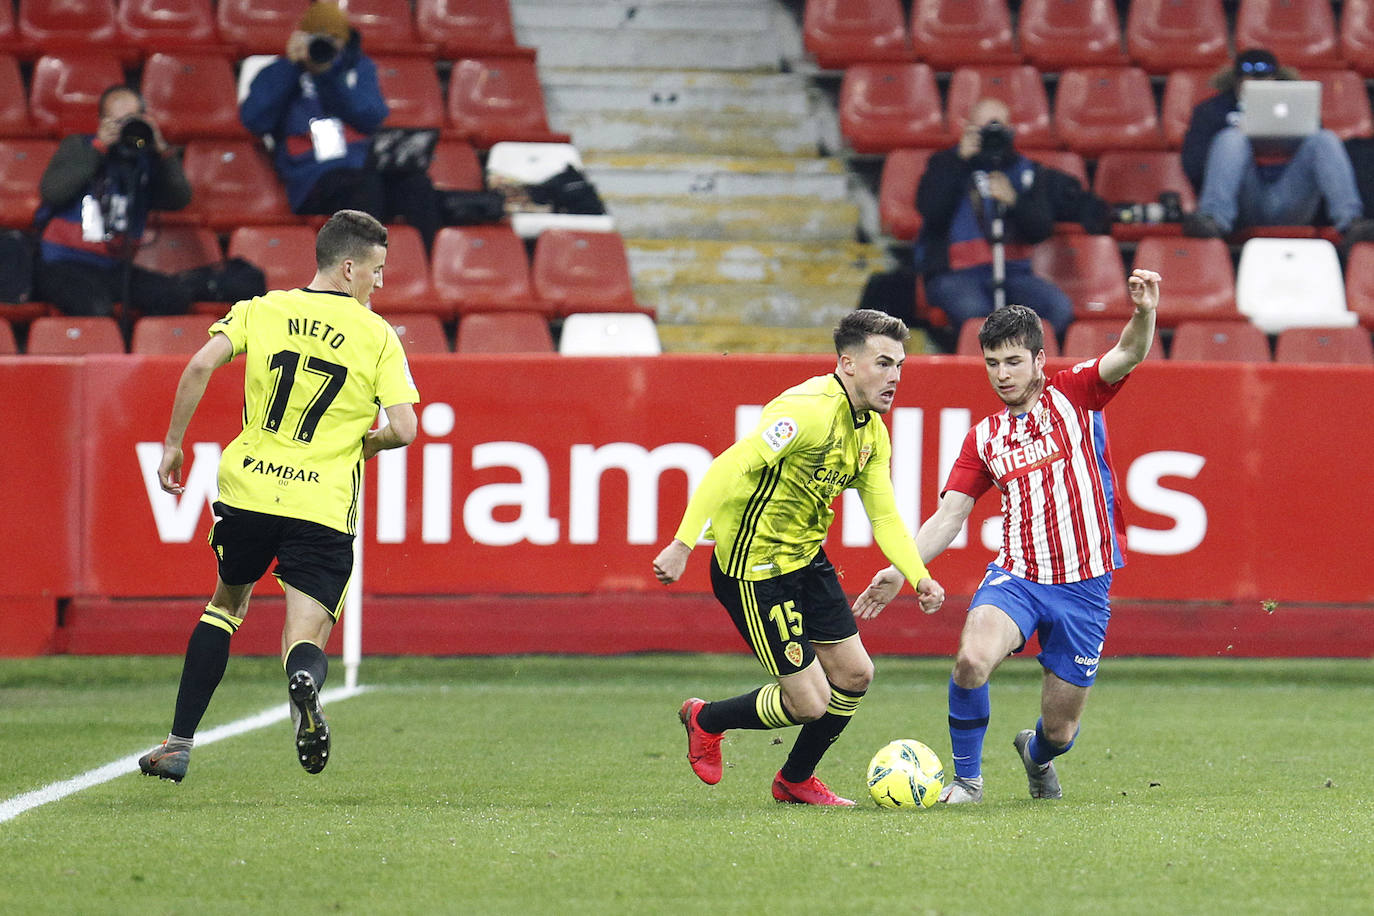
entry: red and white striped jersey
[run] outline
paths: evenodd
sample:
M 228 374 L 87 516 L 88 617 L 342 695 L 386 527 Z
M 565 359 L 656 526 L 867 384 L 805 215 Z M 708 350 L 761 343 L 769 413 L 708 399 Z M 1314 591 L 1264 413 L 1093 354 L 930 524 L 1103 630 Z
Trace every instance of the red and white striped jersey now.
M 995 484 L 1002 494 L 1003 540 L 996 564 L 1016 575 L 1043 584 L 1061 584 L 1099 576 L 1124 565 L 1124 530 L 1117 482 L 1112 464 L 1102 408 L 1116 395 L 1125 379 L 1109 386 L 1100 377 L 1097 358 L 1054 374 L 1031 411 L 1014 417 L 1007 408 L 978 422 L 969 432 L 944 488 L 977 498 Z

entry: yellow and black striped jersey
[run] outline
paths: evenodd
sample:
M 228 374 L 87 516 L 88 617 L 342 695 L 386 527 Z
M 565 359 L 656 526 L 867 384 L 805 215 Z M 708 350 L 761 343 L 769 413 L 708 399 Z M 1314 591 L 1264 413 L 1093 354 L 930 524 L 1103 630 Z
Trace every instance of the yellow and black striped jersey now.
M 913 584 L 928 575 L 908 531 L 897 513 L 890 475 L 891 445 L 887 427 L 869 410 L 857 417 L 839 377 L 832 375 L 814 377 L 784 392 L 766 406 L 756 429 L 717 458 L 691 497 L 676 537 L 691 546 L 703 532 L 708 520 L 718 562 L 723 572 L 737 579 L 760 580 L 785 574 L 808 565 L 820 548 L 835 514 L 830 504 L 846 488 L 858 489 L 882 551 Z
M 234 507 L 311 521 L 351 534 L 355 533 L 362 462 L 362 440 L 376 419 L 378 408 L 420 400 L 399 338 L 388 322 L 344 293 L 296 289 L 270 291 L 264 296 L 236 303 L 227 316 L 210 327 L 210 334 L 221 333 L 232 343 L 234 356 L 246 354 L 243 431 L 223 450 L 218 477 L 220 499 Z

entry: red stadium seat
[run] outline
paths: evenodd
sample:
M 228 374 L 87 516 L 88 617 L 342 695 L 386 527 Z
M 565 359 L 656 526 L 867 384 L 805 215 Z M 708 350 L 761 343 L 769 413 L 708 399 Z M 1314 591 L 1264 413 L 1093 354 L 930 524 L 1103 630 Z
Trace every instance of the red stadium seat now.
M 450 125 L 458 135 L 470 139 L 478 148 L 488 148 L 498 141 L 570 142 L 570 135 L 551 131 L 548 124 L 543 94 L 536 68 L 532 60 L 517 58 L 462 59 L 454 65 L 451 75 L 447 107 Z
M 13 329 L 9 321 L 4 318 L 0 318 L 0 356 L 15 355 L 19 352 Z
M 1161 149 L 1164 143 L 1149 76 L 1137 67 L 1092 67 L 1068 70 L 1061 75 L 1056 91 L 1054 120 L 1056 132 L 1065 145 L 1089 159 L 1111 149 Z
M 432 59 L 435 52 L 434 43 L 421 40 L 416 31 L 410 0 L 339 0 L 339 6 L 347 15 L 351 24 L 364 38 L 366 49 L 370 55 L 414 54 Z
M 974 318 L 965 320 L 961 326 L 956 346 L 956 355 L 971 356 L 982 358 L 983 352 L 978 340 L 978 334 L 983 324 L 984 319 Z M 1061 355 L 1059 346 L 1052 329 L 1044 326 L 1042 321 L 1042 327 L 1044 334 L 1044 343 L 1043 348 L 1047 358 L 1053 358 Z
M 526 311 L 466 314 L 459 322 L 455 350 L 460 353 L 554 353 L 555 348 L 547 318 L 541 313 Z
M 431 313 L 393 313 L 385 316 L 396 331 L 407 354 L 412 355 L 419 353 L 449 353 L 450 349 L 447 337 L 439 317 Z
M 1336 29 L 1333 5 L 1329 0 L 1240 0 L 1234 27 L 1234 46 L 1239 51 L 1254 48 L 1265 48 L 1274 53 L 1282 64 L 1298 68 L 1338 68 L 1344 65 Z
M 26 352 L 31 355 L 68 355 L 73 356 L 91 354 L 120 353 L 126 352 L 123 338 L 116 320 L 110 317 L 84 317 L 46 316 L 34 319 L 29 328 Z
M 212 0 L 119 0 L 117 14 L 118 28 L 123 41 L 133 45 L 145 52 L 166 51 L 213 51 L 225 54 L 232 49 L 220 43 Z
M 36 130 L 29 113 L 26 93 L 17 59 L 9 54 L 0 54 L 0 137 L 28 137 L 36 135 Z
M 1129 318 L 1133 313 L 1125 281 L 1125 270 L 1117 242 L 1108 235 L 1056 235 L 1035 246 L 1032 255 L 1032 272 L 1054 282 L 1072 300 L 1076 318 Z
M 535 300 L 531 285 L 529 259 L 523 242 L 507 224 L 459 227 L 446 227 L 440 230 L 435 240 L 431 259 L 433 282 L 441 303 L 461 316 L 473 312 L 538 310 L 551 315 L 552 309 Z
M 1166 73 L 1183 68 L 1218 68 L 1229 61 L 1228 24 L 1222 0 L 1133 0 L 1130 6 L 1126 30 L 1127 45 L 1132 62 L 1151 73 Z
M 856 64 L 846 69 L 842 79 L 838 104 L 841 133 L 856 153 L 885 153 L 896 149 L 944 146 L 952 140 L 946 127 L 933 71 L 924 63 L 894 64 Z
M 843 70 L 855 63 L 909 61 L 914 59 L 906 28 L 905 14 L 899 0 L 806 0 L 803 12 L 803 38 L 805 47 L 822 69 Z
M 391 127 L 440 128 L 445 125 L 445 112 L 443 94 L 433 61 L 426 57 L 379 56 L 374 58 L 381 93 L 390 110 L 384 126 Z
M 482 165 L 472 145 L 465 140 L 439 140 L 428 173 L 435 187 L 442 190 L 481 190 L 484 186 Z
M 241 225 L 294 224 L 299 219 L 291 211 L 281 182 L 266 156 L 255 143 L 247 140 L 194 140 L 186 145 L 183 157 L 183 167 L 193 191 L 191 203 L 181 211 L 160 214 L 162 219 L 177 222 L 184 221 L 200 224 L 226 233 Z
M 0 139 L 0 226 L 12 228 L 27 229 L 32 225 L 34 215 L 40 203 L 39 182 L 58 145 L 56 141 L 35 139 Z
M 881 173 L 878 195 L 880 222 L 884 232 L 900 241 L 912 241 L 919 232 L 922 219 L 915 206 L 916 191 L 932 150 L 903 149 L 893 151 L 886 156 Z
M 234 229 L 230 235 L 227 257 L 241 257 L 259 267 L 264 272 L 268 290 L 302 288 L 309 284 L 316 272 L 315 248 L 316 229 L 308 226 L 291 225 L 287 226 L 245 226 Z
M 1099 156 L 1093 182 L 1093 191 L 1109 203 L 1142 203 L 1157 202 L 1164 191 L 1179 194 L 1181 208 L 1185 213 L 1196 209 L 1195 193 L 1183 171 L 1179 154 L 1171 151 L 1140 151 L 1110 150 Z M 1121 240 L 1135 240 L 1151 234 L 1177 234 L 1182 230 L 1178 224 L 1115 223 L 1112 228 L 1112 235 Z
M 389 227 L 387 258 L 385 264 L 383 288 L 373 291 L 371 302 L 373 309 L 380 313 L 438 313 L 447 318 L 453 311 L 441 303 L 433 285 L 429 261 L 421 235 L 414 227 L 407 225 L 393 225 Z
M 1027 60 L 1042 70 L 1055 71 L 1076 67 L 1122 65 L 1128 61 L 1122 47 L 1122 36 L 1116 5 L 1112 0 L 1024 0 L 1019 8 L 1018 29 L 1021 50 Z
M 1374 0 L 1343 0 L 1340 27 L 1341 47 L 1345 60 L 1365 77 L 1374 76 Z
M 1086 164 L 1082 156 L 1075 152 L 1068 150 L 1033 149 L 1025 151 L 1027 158 L 1075 177 L 1084 185 L 1085 189 L 1089 187 Z
M 291 33 L 305 13 L 310 0 L 218 0 L 216 10 L 217 27 L 222 41 L 236 46 L 241 55 L 258 54 L 281 54 Z
M 534 59 L 535 49 L 517 45 L 513 27 L 509 0 L 414 0 L 414 15 L 418 33 L 428 42 L 434 42 L 443 58 L 517 56 Z
M 96 133 L 99 119 L 98 106 L 100 95 L 110 86 L 124 84 L 125 74 L 119 60 L 112 54 L 90 51 L 79 54 L 45 55 L 35 63 L 30 92 L 30 112 L 36 128 L 53 136 L 60 137 L 73 133 Z
M 1270 362 L 1271 356 L 1268 339 L 1257 327 L 1245 320 L 1216 320 L 1212 321 L 1184 321 L 1174 330 L 1170 353 L 1170 359 L 1220 362 Z
M 1160 326 L 1171 327 L 1188 320 L 1242 318 L 1236 307 L 1235 276 L 1229 248 L 1224 240 L 1152 236 L 1141 239 L 1135 254 L 1134 265 L 1154 270 L 1167 279 L 1168 292 L 1156 314 Z
M 1374 243 L 1357 243 L 1350 248 L 1345 271 L 1345 281 L 1347 308 L 1358 315 L 1361 326 L 1374 331 Z
M 1358 326 L 1346 328 L 1287 328 L 1277 333 L 1274 358 L 1277 363 L 1331 363 L 1361 365 L 1369 365 L 1374 362 L 1374 350 L 1368 330 Z
M 103 49 L 108 53 L 118 53 L 122 58 L 131 59 L 137 55 L 131 48 L 128 53 L 120 52 L 114 0 L 19 0 L 17 25 L 19 37 L 25 42 L 48 53 L 61 51 Z
M 221 264 L 223 256 L 217 234 L 211 229 L 197 226 L 175 225 L 157 225 L 147 230 L 133 262 L 140 267 L 166 274 L 173 274 L 199 267 Z
M 1008 66 L 980 66 L 958 67 L 951 76 L 946 105 L 946 117 L 952 135 L 960 130 L 974 104 L 984 97 L 998 98 L 1009 106 L 1012 126 L 1016 133 L 1016 146 L 1023 150 L 1055 147 L 1057 143 L 1053 130 L 1048 98 L 1040 72 L 1030 65 Z
M 1214 71 L 1190 70 L 1174 70 L 1167 77 L 1161 105 L 1161 118 L 1166 145 L 1171 149 L 1180 149 L 1194 109 L 1197 105 L 1218 92 L 1210 83 Z
M 536 239 L 531 269 L 531 282 L 536 298 L 552 307 L 556 315 L 564 316 L 577 312 L 652 312 L 636 302 L 624 241 L 619 233 L 554 228 L 546 230 Z
M 1068 358 L 1081 359 L 1097 357 L 1111 349 L 1116 344 L 1125 325 L 1122 321 L 1106 319 L 1074 321 L 1067 329 L 1061 355 Z M 1155 334 L 1147 355 L 1147 359 L 1164 359 L 1164 351 L 1159 335 Z
M 131 341 L 130 352 L 136 354 L 191 354 L 200 349 L 209 338 L 207 330 L 214 321 L 209 316 L 195 314 L 166 316 L 142 316 L 134 324 Z
M 1015 46 L 1011 17 L 1006 0 L 925 0 L 912 4 L 910 23 L 911 42 L 917 58 L 938 70 L 945 71 L 975 62 L 980 66 L 1020 63 L 1022 58 Z
M 222 56 L 200 53 L 155 53 L 144 64 L 142 80 L 142 91 L 147 111 L 168 141 L 181 144 L 191 139 L 248 139 L 250 135 L 239 119 L 235 78 L 231 64 Z
M 8 2 L 0 4 L 0 53 L 12 53 L 30 56 L 34 50 L 32 46 L 19 37 L 14 4 Z
M 1321 126 L 1332 131 L 1343 140 L 1359 137 L 1367 137 L 1374 133 L 1374 118 L 1371 114 L 1370 98 L 1363 78 L 1354 70 L 1345 69 L 1341 70 L 1307 70 L 1302 73 L 1304 79 L 1317 80 L 1322 83 L 1321 110 Z

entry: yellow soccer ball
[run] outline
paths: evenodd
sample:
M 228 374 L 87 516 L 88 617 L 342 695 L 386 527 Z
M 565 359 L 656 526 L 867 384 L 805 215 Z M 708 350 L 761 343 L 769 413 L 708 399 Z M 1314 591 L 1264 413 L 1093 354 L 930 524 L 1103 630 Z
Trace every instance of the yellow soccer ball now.
M 943 765 L 938 756 L 926 745 L 913 739 L 900 739 L 887 744 L 874 755 L 867 769 L 867 782 L 871 796 L 878 806 L 888 808 L 928 808 L 935 804 L 944 786 L 944 774 Z

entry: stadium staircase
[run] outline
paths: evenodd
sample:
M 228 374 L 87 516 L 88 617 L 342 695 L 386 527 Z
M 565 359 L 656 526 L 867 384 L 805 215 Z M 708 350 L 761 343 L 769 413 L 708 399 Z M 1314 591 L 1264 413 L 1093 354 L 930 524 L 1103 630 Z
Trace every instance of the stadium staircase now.
M 892 266 L 886 248 L 857 240 L 876 235 L 876 202 L 870 189 L 845 167 L 834 104 L 796 64 L 805 59 L 797 17 L 780 0 L 611 0 L 512 0 L 512 11 L 519 42 L 539 48 L 540 74 L 552 129 L 569 133 L 626 243 L 638 300 L 657 309 L 660 338 L 669 352 L 825 352 L 835 318 L 857 305 L 868 275 Z

